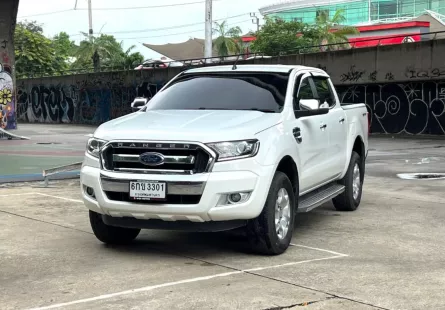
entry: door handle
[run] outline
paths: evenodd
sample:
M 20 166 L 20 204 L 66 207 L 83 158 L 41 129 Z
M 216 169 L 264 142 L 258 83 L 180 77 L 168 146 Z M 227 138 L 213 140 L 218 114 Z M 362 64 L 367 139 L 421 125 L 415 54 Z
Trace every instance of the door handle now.
M 298 144 L 302 142 L 301 129 L 298 127 L 297 127 L 293 129 L 293 133 L 294 137 L 296 140 Z
M 327 128 L 327 125 L 325 124 L 320 124 L 320 129 L 324 130 L 325 129 Z
M 342 123 L 340 124 L 344 123 L 345 119 L 344 117 L 343 117 L 339 119 L 339 123 Z

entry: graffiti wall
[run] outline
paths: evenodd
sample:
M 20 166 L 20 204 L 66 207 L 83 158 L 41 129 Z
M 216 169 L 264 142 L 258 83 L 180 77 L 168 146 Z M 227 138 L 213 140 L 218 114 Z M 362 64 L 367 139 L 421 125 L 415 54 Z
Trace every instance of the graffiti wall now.
M 131 112 L 130 104 L 136 96 L 153 97 L 166 82 L 162 80 L 133 81 L 127 82 L 124 75 L 114 74 L 87 76 L 83 79 L 78 77 L 55 83 L 50 83 L 43 81 L 36 83 L 31 80 L 19 82 L 17 94 L 17 117 L 19 121 L 28 122 L 55 123 L 100 124 L 107 121 L 127 114 Z
M 341 102 L 365 103 L 372 117 L 371 133 L 386 133 L 397 134 L 401 133 L 410 134 L 424 134 L 445 135 L 445 81 L 427 81 L 425 82 L 393 83 L 346 86 L 338 86 L 337 88 Z
M 15 108 L 15 97 L 13 80 L 12 76 L 12 72 L 8 55 L 6 51 L 1 51 L 1 47 L 3 47 L 2 42 L 0 42 L 0 104 L 0 128 L 5 129 L 16 129 Z

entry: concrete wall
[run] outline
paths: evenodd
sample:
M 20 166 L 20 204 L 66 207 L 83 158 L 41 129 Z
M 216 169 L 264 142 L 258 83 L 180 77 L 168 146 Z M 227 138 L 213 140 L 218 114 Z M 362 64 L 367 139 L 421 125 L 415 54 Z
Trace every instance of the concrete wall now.
M 372 132 L 423 134 L 445 134 L 445 44 L 445 40 L 436 40 L 397 45 L 366 48 L 328 53 L 304 54 L 267 59 L 255 60 L 257 64 L 275 63 L 295 65 L 299 64 L 323 68 L 330 74 L 338 89 L 342 102 L 365 102 L 373 117 Z M 130 112 L 129 105 L 136 95 L 153 95 L 169 80 L 181 71 L 181 67 L 144 72 L 132 71 L 22 80 L 18 81 L 18 107 L 17 112 L 19 121 L 34 122 L 57 122 L 98 124 Z
M 15 61 L 14 56 L 13 35 L 15 28 L 16 19 L 19 0 L 1 0 L 0 3 L 0 128 L 7 129 L 16 129 L 16 104 L 14 70 Z

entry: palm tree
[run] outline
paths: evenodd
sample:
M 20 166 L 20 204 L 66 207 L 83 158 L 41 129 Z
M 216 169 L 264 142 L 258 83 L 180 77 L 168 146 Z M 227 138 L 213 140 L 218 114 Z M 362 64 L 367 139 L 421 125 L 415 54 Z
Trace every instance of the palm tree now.
M 143 62 L 144 58 L 144 56 L 138 52 L 131 52 L 137 47 L 134 45 L 130 46 L 127 50 L 124 50 L 123 44 L 123 40 L 119 44 L 120 53 L 117 53 L 112 55 L 111 64 L 114 66 L 125 68 L 131 68 L 135 66 L 139 65 Z
M 342 26 L 339 28 L 337 27 L 346 21 L 344 14 L 344 10 L 337 10 L 331 19 L 328 12 L 322 12 L 317 16 L 315 26 L 316 31 L 317 35 L 316 36 L 318 41 L 317 43 L 321 45 L 328 44 L 337 44 L 332 46 L 327 47 L 327 50 L 336 50 L 340 48 L 338 47 L 348 48 L 349 46 L 347 35 L 358 34 L 359 32 L 357 28 L 349 26 Z
M 97 36 L 90 36 L 84 32 L 83 35 L 88 38 L 82 41 L 76 52 L 77 63 L 82 64 L 87 64 L 92 62 L 94 67 L 94 71 L 99 71 L 100 67 L 101 61 L 108 62 L 117 54 L 121 52 L 120 46 L 115 40 L 113 36 L 103 35 Z
M 227 56 L 230 54 L 242 53 L 241 52 L 243 49 L 241 44 L 242 42 L 240 38 L 242 31 L 240 27 L 233 27 L 228 29 L 227 21 L 225 21 L 220 24 L 218 22 L 214 22 L 214 27 L 212 33 L 218 37 L 214 40 L 214 44 L 218 52 L 219 56 Z

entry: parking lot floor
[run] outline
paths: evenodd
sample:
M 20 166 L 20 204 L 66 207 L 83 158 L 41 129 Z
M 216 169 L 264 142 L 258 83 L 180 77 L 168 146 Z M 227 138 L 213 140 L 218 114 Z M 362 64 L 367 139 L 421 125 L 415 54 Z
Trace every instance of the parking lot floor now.
M 299 214 L 291 247 L 283 255 L 271 257 L 256 255 L 250 252 L 241 230 L 221 233 L 192 233 L 144 230 L 132 246 L 106 246 L 96 240 L 89 225 L 88 213 L 81 201 L 79 180 L 54 181 L 51 188 L 40 188 L 35 183 L 3 185 L 0 189 L 0 303 L 2 309 L 297 309 L 303 307 L 310 309 L 445 309 L 445 269 L 442 264 L 445 253 L 445 199 L 444 193 L 445 180 L 401 180 L 396 173 L 419 172 L 445 172 L 445 158 L 442 140 L 395 139 L 384 137 L 371 138 L 363 197 L 360 208 L 354 212 L 336 212 L 331 203 L 304 214 Z

